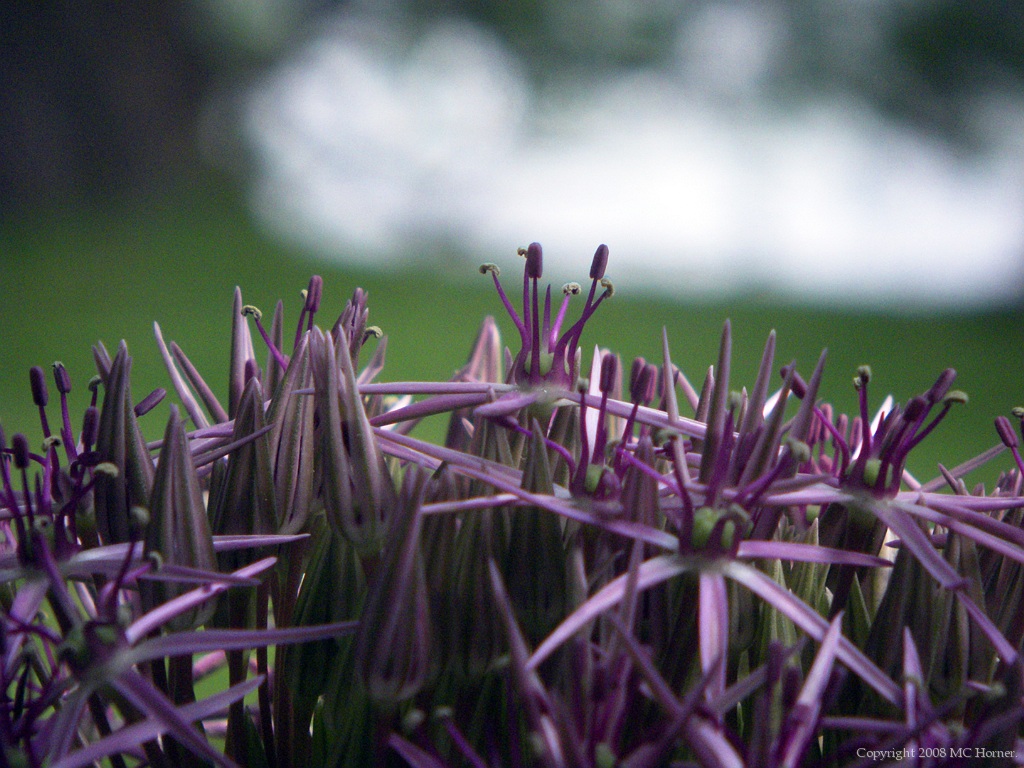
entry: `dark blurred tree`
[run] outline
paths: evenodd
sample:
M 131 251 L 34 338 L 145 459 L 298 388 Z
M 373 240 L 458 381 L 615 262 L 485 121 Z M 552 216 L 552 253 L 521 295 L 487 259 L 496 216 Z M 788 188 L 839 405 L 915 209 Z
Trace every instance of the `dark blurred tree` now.
M 214 69 L 192 32 L 189 4 L 167 0 L 104 1 L 100 0 L 0 0 L 0 187 L 0 211 L 9 213 L 30 205 L 57 205 L 70 199 L 148 189 L 161 182 L 190 173 L 198 164 L 198 114 Z
M 967 2 L 952 0 L 937 0 L 933 2 L 899 6 L 890 29 L 889 40 L 900 61 L 902 78 L 888 92 L 892 97 L 884 102 L 918 123 L 934 127 L 940 131 L 972 139 L 976 127 L 974 114 L 985 107 L 984 99 L 1007 98 L 1018 104 L 1024 93 L 1024 5 L 1016 0 L 974 0 Z

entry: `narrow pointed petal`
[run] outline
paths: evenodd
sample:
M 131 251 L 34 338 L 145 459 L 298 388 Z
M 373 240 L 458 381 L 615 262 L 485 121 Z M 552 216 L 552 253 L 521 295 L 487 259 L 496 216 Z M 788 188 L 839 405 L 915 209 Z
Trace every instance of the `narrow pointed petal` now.
M 229 418 L 235 418 L 245 386 L 245 369 L 248 362 L 255 359 L 255 353 L 246 317 L 242 314 L 243 302 L 240 288 L 236 287 L 234 293 L 232 316 L 232 326 L 229 380 L 229 399 L 228 414 Z
M 699 576 L 698 633 L 701 668 L 704 675 L 711 680 L 705 692 L 710 701 L 724 693 L 726 667 L 721 661 L 728 658 L 729 624 L 729 606 L 725 578 L 719 573 L 702 572 Z
M 820 615 L 782 587 L 759 571 L 737 561 L 725 561 L 721 566 L 726 576 L 743 585 L 772 605 L 801 629 L 816 639 L 823 640 L 829 626 Z M 885 674 L 845 637 L 841 637 L 836 655 L 839 659 L 885 699 L 898 705 L 902 699 L 902 692 Z
M 126 670 L 111 682 L 114 688 L 131 703 L 149 717 L 160 722 L 163 729 L 195 754 L 208 759 L 226 768 L 235 768 L 235 763 L 219 752 L 202 736 L 185 715 L 145 678 L 133 670 Z
M 104 758 L 123 752 L 128 752 L 170 731 L 169 725 L 160 720 L 151 718 L 144 721 L 123 727 L 109 736 L 93 742 L 51 764 L 49 768 L 82 768 L 93 765 Z M 242 699 L 257 688 L 264 679 L 256 677 L 197 702 L 181 706 L 177 709 L 185 720 L 195 722 L 219 713 L 232 703 Z M 75 734 L 75 728 L 70 728 L 66 731 L 70 737 Z
M 219 535 L 232 534 L 268 534 L 278 532 L 278 519 L 270 456 L 268 434 L 246 442 L 231 453 L 223 481 L 217 491 L 211 490 L 211 515 L 213 531 Z M 234 439 L 242 440 L 267 428 L 262 390 L 258 378 L 251 378 L 248 383 L 236 407 L 236 417 L 234 423 Z
M 97 529 L 102 541 L 108 544 L 124 542 L 131 538 L 131 508 L 135 506 L 148 508 L 154 468 L 136 419 L 131 396 L 130 381 L 131 361 L 126 344 L 122 341 L 106 378 L 103 406 L 101 411 L 96 451 L 101 461 L 113 464 L 118 470 L 116 476 L 105 472 L 97 477 L 95 487 L 95 504 Z
M 314 495 L 314 458 L 315 439 L 314 423 L 315 403 L 313 397 L 297 392 L 313 386 L 313 373 L 310 359 L 309 334 L 304 334 L 278 384 L 266 419 L 272 426 L 269 438 L 269 448 L 273 471 L 276 504 L 279 521 L 278 532 L 286 535 L 303 530 L 309 517 Z
M 146 550 L 160 553 L 164 563 L 211 571 L 215 568 L 216 563 L 211 532 L 199 482 L 189 451 L 184 425 L 175 406 L 171 406 L 162 449 L 155 474 L 150 509 L 150 520 L 146 530 Z M 143 583 L 142 590 L 144 603 L 149 609 L 181 593 L 181 588 L 167 583 Z M 206 606 L 203 610 L 178 616 L 168 626 L 174 630 L 183 630 L 204 623 L 212 616 L 212 606 Z
M 203 412 L 195 396 L 176 366 L 173 357 L 164 340 L 159 324 L 155 321 L 153 325 L 155 338 L 166 369 L 176 392 L 184 407 L 196 428 L 204 428 L 210 425 L 209 421 Z
M 835 663 L 841 634 L 842 615 L 838 614 L 830 624 L 793 709 L 786 718 L 793 729 L 784 745 L 781 765 L 785 768 L 796 768 L 810 741 L 818 733 L 821 703 Z
M 527 669 L 534 670 L 558 648 L 600 615 L 619 604 L 625 597 L 629 573 L 617 577 L 592 596 L 564 620 L 537 648 L 529 659 Z M 641 592 L 695 567 L 695 563 L 670 555 L 661 555 L 646 561 L 639 566 L 635 582 L 637 591 Z
M 365 689 L 375 701 L 387 706 L 394 705 L 415 695 L 424 685 L 432 671 L 431 634 L 424 561 L 420 550 L 420 533 L 422 526 L 421 505 L 425 473 L 416 473 L 403 491 L 401 507 L 392 523 L 387 543 L 370 587 L 356 640 L 355 655 L 359 677 Z

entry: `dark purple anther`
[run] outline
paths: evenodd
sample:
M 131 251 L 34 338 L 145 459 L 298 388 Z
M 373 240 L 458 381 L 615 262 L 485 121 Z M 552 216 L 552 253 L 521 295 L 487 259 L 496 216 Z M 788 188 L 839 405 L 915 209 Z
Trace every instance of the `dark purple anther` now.
M 618 359 L 616 355 L 612 354 L 607 354 L 602 357 L 599 385 L 600 392 L 607 394 L 611 392 L 614 386 L 618 370 Z
M 906 403 L 903 415 L 906 422 L 913 422 L 924 416 L 929 409 L 930 405 L 927 399 L 923 396 L 915 396 Z
M 58 361 L 53 363 L 53 371 L 56 387 L 59 393 L 65 395 L 71 393 L 71 381 L 64 364 Z
M 84 412 L 81 436 L 81 441 L 86 450 L 89 450 L 95 443 L 98 436 L 99 418 L 99 410 L 94 406 L 89 406 Z
M 936 381 L 926 394 L 925 396 L 930 404 L 938 403 L 947 393 L 956 377 L 956 372 L 954 368 L 949 368 L 942 372 Z
M 30 384 L 34 404 L 41 408 L 46 406 L 48 402 L 48 391 L 45 379 L 45 375 L 42 368 L 38 366 L 33 366 L 30 370 Z
M 657 392 L 658 380 L 660 370 L 658 366 L 648 363 L 640 379 L 641 397 L 641 403 L 645 405 L 649 404 L 654 398 Z
M 609 250 L 607 245 L 601 243 L 596 250 L 594 255 L 590 272 L 590 278 L 593 280 L 599 280 L 604 277 L 609 255 Z
M 784 381 L 792 369 L 793 374 L 792 385 L 792 392 L 797 398 L 801 399 L 807 394 L 807 385 L 800 375 L 795 371 L 791 365 L 785 365 L 780 370 L 780 374 Z
M 1019 441 L 1014 431 L 1008 418 L 1001 415 L 996 417 L 995 422 L 995 427 L 1000 439 L 1007 448 L 1015 448 L 1019 445 Z
M 322 276 L 315 275 L 311 277 L 307 291 L 305 306 L 306 310 L 311 313 L 317 313 L 322 299 L 323 283 Z
M 533 279 L 537 279 L 541 278 L 543 269 L 543 257 L 541 244 L 537 242 L 532 242 L 527 250 L 526 257 L 526 277 Z
M 134 412 L 137 417 L 144 415 L 150 411 L 160 403 L 166 397 L 166 390 L 163 388 L 157 388 L 148 395 L 134 407 Z
M 639 396 L 639 389 L 638 389 L 640 378 L 647 364 L 643 357 L 636 357 L 633 362 L 630 375 L 630 398 L 635 402 Z
M 12 450 L 15 467 L 21 470 L 27 469 L 30 461 L 30 454 L 28 441 L 25 435 L 21 433 L 17 433 L 13 436 L 12 443 Z

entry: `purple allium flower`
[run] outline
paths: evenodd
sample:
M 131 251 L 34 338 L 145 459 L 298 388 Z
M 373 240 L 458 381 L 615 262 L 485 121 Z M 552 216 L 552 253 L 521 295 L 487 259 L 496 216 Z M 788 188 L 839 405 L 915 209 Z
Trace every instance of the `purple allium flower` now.
M 578 346 L 584 326 L 602 302 L 614 294 L 612 283 L 604 276 L 608 258 L 608 247 L 600 245 L 595 253 L 591 269 L 591 287 L 580 318 L 563 333 L 562 328 L 570 299 L 582 291 L 577 283 L 568 283 L 563 288 L 564 297 L 552 321 L 552 294 L 550 284 L 546 290 L 541 314 L 539 281 L 542 275 L 542 249 L 540 243 L 533 243 L 527 248 L 519 251 L 527 259 L 524 270 L 522 316 L 515 310 L 499 282 L 500 271 L 495 264 L 485 264 L 480 267 L 481 274 L 490 273 L 500 297 L 520 335 L 521 345 L 508 374 L 508 380 L 512 383 L 530 387 L 549 386 L 569 390 L 573 389 L 579 369 Z M 605 290 L 597 294 L 599 285 Z

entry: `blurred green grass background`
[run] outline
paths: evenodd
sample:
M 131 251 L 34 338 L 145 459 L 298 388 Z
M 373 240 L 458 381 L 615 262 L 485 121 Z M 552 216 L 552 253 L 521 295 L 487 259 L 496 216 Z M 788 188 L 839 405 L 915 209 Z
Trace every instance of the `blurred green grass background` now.
M 286 328 L 294 328 L 302 289 L 315 272 L 325 277 L 322 325 L 337 316 L 357 285 L 370 291 L 370 321 L 388 333 L 388 356 L 382 380 L 447 379 L 462 363 L 485 314 L 497 316 L 507 340 L 512 329 L 490 283 L 474 269 L 480 261 L 500 262 L 514 295 L 520 282 L 512 242 L 507 254 L 479 254 L 475 263 L 442 248 L 422 259 L 418 268 L 368 270 L 318 258 L 274 239 L 255 225 L 239 191 L 229 183 L 206 181 L 148 197 L 29 215 L 0 225 L 0 417 L 6 435 L 23 430 L 35 441 L 40 429 L 28 386 L 28 367 L 63 360 L 75 385 L 70 399 L 76 423 L 89 399 L 86 383 L 95 372 L 90 347 L 100 339 L 112 350 L 124 338 L 134 358 L 132 390 L 137 401 L 156 386 L 170 387 L 153 339 L 152 322 L 159 321 L 166 339 L 178 341 L 220 397 L 226 390 L 232 288 L 241 285 L 244 300 L 269 312 L 279 297 L 285 301 Z M 851 378 L 859 364 L 871 364 L 875 376 L 870 386 L 873 410 L 891 392 L 899 403 L 927 388 L 944 367 L 958 369 L 957 387 L 966 390 L 972 399 L 916 450 L 908 467 L 923 480 L 934 477 L 939 460 L 949 468 L 997 443 L 992 419 L 1024 401 L 1024 324 L 1019 310 L 911 315 L 792 304 L 752 298 L 677 301 L 619 291 L 587 327 L 583 340 L 586 359 L 595 342 L 621 353 L 627 366 L 635 354 L 660 362 L 661 327 L 667 328 L 674 359 L 697 388 L 715 358 L 723 320 L 731 317 L 734 335 L 733 389 L 752 384 L 766 335 L 775 327 L 779 338 L 776 368 L 794 358 L 806 376 L 823 348 L 829 348 L 823 397 L 850 414 L 857 408 Z M 1008 453 L 967 479 L 993 481 L 998 470 L 1012 466 Z M 142 421 L 148 438 L 160 437 L 166 404 Z M 585 277 L 591 254 L 580 254 L 579 273 Z M 50 404 L 50 421 L 60 417 L 57 408 Z M 608 276 L 616 274 L 613 250 Z

